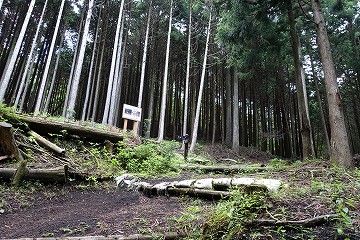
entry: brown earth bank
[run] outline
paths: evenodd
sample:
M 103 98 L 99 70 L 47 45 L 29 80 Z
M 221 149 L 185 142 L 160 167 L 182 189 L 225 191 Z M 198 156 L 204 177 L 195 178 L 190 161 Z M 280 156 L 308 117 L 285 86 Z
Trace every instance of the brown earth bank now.
M 29 237 L 54 237 L 77 236 L 106 235 L 128 235 L 140 233 L 143 234 L 164 233 L 177 231 L 173 219 L 180 215 L 185 210 L 188 200 L 182 198 L 172 197 L 168 198 L 164 197 L 157 197 L 149 198 L 144 196 L 138 192 L 128 191 L 119 189 L 103 190 L 99 189 L 94 191 L 72 189 L 64 195 L 51 200 L 37 199 L 33 206 L 15 209 L 11 212 L 6 212 L 0 215 L 0 238 L 3 239 Z

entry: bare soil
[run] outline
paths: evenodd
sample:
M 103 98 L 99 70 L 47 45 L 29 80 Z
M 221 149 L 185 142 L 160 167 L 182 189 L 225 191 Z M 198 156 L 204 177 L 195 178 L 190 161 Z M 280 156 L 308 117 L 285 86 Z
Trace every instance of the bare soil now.
M 0 238 L 3 239 L 27 237 L 51 237 L 105 235 L 129 235 L 141 233 L 145 234 L 175 232 L 177 231 L 175 223 L 172 219 L 180 215 L 183 210 L 184 212 L 190 200 L 174 197 L 158 197 L 148 198 L 137 192 L 118 189 L 111 189 L 82 190 L 71 188 L 73 189 L 66 189 L 67 192 L 63 195 L 59 192 L 60 196 L 50 200 L 42 198 L 42 193 L 33 193 L 39 196 L 31 196 L 35 202 L 29 207 L 24 207 L 18 208 L 10 212 L 6 212 L 0 215 Z

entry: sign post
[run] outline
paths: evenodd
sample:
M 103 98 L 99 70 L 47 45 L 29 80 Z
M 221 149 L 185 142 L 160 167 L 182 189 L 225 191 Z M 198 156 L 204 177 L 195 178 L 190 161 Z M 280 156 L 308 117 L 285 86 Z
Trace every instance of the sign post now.
M 130 120 L 134 121 L 133 126 L 134 137 L 135 136 L 137 136 L 137 130 L 138 122 L 142 121 L 141 120 L 141 117 L 142 109 L 137 107 L 126 104 L 124 104 L 123 107 L 122 117 L 124 120 L 124 125 L 123 130 L 125 130 L 126 132 L 127 128 L 128 120 Z

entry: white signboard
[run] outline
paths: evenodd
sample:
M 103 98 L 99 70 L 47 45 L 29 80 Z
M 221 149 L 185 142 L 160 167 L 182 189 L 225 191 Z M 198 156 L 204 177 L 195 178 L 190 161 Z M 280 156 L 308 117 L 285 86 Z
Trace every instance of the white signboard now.
M 125 104 L 123 106 L 122 118 L 123 118 L 139 122 L 141 121 L 141 113 L 142 109 L 137 107 Z

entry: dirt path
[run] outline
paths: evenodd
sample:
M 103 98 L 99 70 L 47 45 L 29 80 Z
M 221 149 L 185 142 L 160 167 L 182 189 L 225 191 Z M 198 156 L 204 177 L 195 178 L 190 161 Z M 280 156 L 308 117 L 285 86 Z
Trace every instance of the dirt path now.
M 87 191 L 73 190 L 64 196 L 60 197 L 55 200 L 38 203 L 28 208 L 23 208 L 10 213 L 0 214 L 0 239 L 27 237 L 48 237 L 98 235 L 127 235 L 139 233 L 150 234 L 153 232 L 160 233 L 173 232 L 177 230 L 169 218 L 179 216 L 186 204 L 178 198 L 174 197 L 169 198 L 163 197 L 148 198 L 137 192 L 130 192 L 122 190 L 106 191 L 105 190 Z

